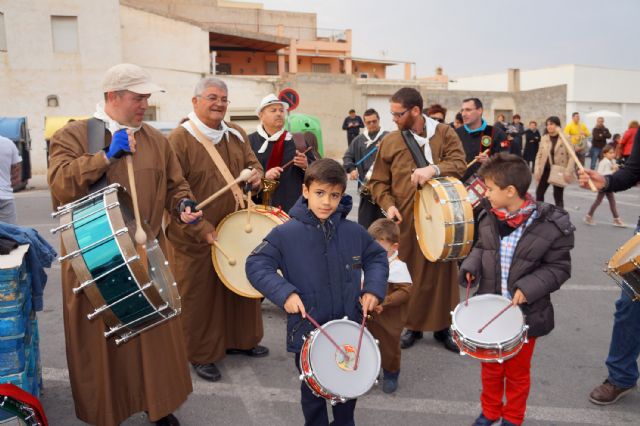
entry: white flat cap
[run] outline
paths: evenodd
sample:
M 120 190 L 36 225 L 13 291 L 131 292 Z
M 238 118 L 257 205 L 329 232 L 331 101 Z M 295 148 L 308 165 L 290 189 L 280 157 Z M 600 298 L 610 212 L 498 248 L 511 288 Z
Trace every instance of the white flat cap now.
M 274 94 L 270 94 L 266 96 L 265 96 L 260 103 L 260 104 L 256 109 L 256 115 L 257 115 L 266 107 L 273 104 L 281 104 L 285 110 L 288 110 L 289 106 L 286 102 L 282 101 Z
M 127 90 L 139 94 L 150 94 L 156 92 L 164 92 L 166 91 L 151 81 L 151 76 L 145 69 L 133 64 L 123 63 L 111 67 L 105 74 L 103 81 L 103 93 L 123 90 Z

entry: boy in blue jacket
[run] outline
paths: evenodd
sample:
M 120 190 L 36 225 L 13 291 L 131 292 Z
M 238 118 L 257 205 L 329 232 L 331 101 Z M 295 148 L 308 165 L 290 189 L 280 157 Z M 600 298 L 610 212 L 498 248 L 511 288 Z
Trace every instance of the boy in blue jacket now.
M 320 324 L 345 317 L 357 323 L 385 298 L 389 268 L 386 251 L 358 224 L 346 219 L 352 207 L 351 196 L 343 194 L 346 188 L 346 177 L 341 165 L 332 159 L 320 159 L 311 164 L 305 173 L 302 196 L 290 210 L 291 220 L 273 229 L 248 258 L 246 264 L 247 276 L 252 285 L 274 303 L 288 312 L 286 345 L 289 352 L 293 352 L 298 370 L 303 337 L 314 329 L 313 325 L 304 319 L 308 310 Z M 306 425 L 320 425 L 325 426 L 329 424 L 326 402 L 323 398 L 314 396 L 304 381 L 301 385 L 301 403 Z M 354 416 L 356 399 L 332 406 L 334 420 L 332 425 L 355 425 Z M 361 289 L 361 274 L 364 270 L 364 282 Z

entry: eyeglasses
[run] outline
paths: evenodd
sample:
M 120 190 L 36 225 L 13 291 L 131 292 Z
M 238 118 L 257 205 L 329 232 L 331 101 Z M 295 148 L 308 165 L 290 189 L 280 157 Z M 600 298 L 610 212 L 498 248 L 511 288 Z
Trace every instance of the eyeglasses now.
M 395 112 L 391 111 L 390 113 L 393 117 L 398 119 L 402 117 L 403 115 L 409 111 L 409 109 L 404 110 L 406 111 L 400 112 Z
M 377 124 L 378 122 L 378 120 L 368 120 L 370 121 L 365 121 L 364 124 L 366 125 L 370 125 Z
M 213 95 L 208 96 L 204 97 L 206 96 L 197 95 L 197 97 L 204 99 L 209 102 L 215 104 L 220 103 L 218 104 L 226 105 L 230 104 L 230 102 L 227 98 L 223 97 L 224 98 L 219 98 L 216 96 L 211 96 Z

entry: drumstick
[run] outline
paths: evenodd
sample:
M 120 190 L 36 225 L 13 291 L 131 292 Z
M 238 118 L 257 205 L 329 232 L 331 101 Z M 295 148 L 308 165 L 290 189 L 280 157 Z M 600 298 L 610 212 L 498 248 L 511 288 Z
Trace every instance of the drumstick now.
M 138 203 L 137 193 L 134 173 L 131 155 L 126 155 L 126 160 L 128 176 L 132 199 L 136 226 L 136 231 L 134 237 L 137 244 L 142 245 L 147 241 L 146 234 L 142 227 Z M 134 135 L 128 131 L 127 132 L 132 140 Z
M 367 317 L 363 312 L 363 317 L 360 329 L 358 343 L 355 358 L 354 370 L 357 370 L 359 361 L 359 357 L 360 353 L 362 340 L 364 331 L 366 318 Z
M 492 318 L 483 326 L 478 330 L 478 333 L 482 333 L 484 329 L 499 317 L 511 307 L 514 306 L 516 306 L 510 303 L 504 308 L 497 314 Z
M 468 306 L 469 292 L 470 294 L 471 279 L 468 278 L 467 282 L 468 280 L 466 291 L 466 295 L 465 306 Z
M 282 168 L 283 170 L 290 166 L 294 163 L 294 161 L 293 159 L 283 165 Z M 312 148 L 313 147 L 309 147 L 304 151 L 303 150 L 302 154 L 305 154 L 309 152 Z
M 214 241 L 213 245 L 218 249 L 227 260 L 229 264 L 229 265 L 233 266 L 236 264 L 236 260 L 229 256 L 229 254 L 224 251 L 224 250 L 218 242 L 219 241 Z
M 475 159 L 468 163 L 466 167 L 466 169 L 470 168 L 473 165 L 478 161 L 476 157 Z M 481 153 L 483 154 L 487 154 L 490 150 L 491 149 L 486 149 L 486 150 Z
M 245 226 L 245 232 L 247 233 L 251 233 L 252 231 L 251 218 L 251 208 L 252 204 L 251 195 L 251 190 L 249 189 L 247 193 L 247 220 Z
M 222 195 L 232 187 L 242 181 L 248 181 L 252 177 L 253 173 L 250 169 L 243 169 L 240 174 L 235 180 L 219 190 L 200 203 L 196 206 L 196 210 L 200 210 L 205 207 L 209 204 L 214 200 Z
M 566 149 L 572 157 L 578 168 L 582 172 L 586 171 L 583 166 L 579 160 L 572 145 L 566 140 L 562 131 L 558 132 L 559 138 L 560 138 Z M 598 192 L 598 190 L 595 186 L 590 177 L 589 178 L 587 174 L 590 189 L 594 192 Z
M 310 316 L 308 312 L 304 316 L 318 329 L 319 329 L 322 334 L 328 339 L 330 343 L 334 345 L 339 352 L 341 353 L 344 358 L 344 360 L 348 360 L 350 358 L 349 357 L 342 347 L 341 348 L 321 326 L 316 321 L 313 317 Z
M 417 195 L 419 198 L 424 210 L 425 210 L 425 219 L 427 220 L 431 220 L 432 217 L 431 216 L 428 210 L 426 202 L 424 198 L 418 190 Z

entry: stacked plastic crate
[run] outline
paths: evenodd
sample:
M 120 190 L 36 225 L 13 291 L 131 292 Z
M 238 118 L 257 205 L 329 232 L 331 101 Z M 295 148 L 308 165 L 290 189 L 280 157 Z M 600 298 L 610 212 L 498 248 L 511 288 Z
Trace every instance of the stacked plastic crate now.
M 1 256 L 0 263 L 0 383 L 11 383 L 39 398 L 42 384 L 39 350 L 39 342 L 37 318 L 32 308 L 31 285 L 31 277 L 26 265 L 26 253 L 29 245 L 23 245 L 13 251 L 8 255 Z

